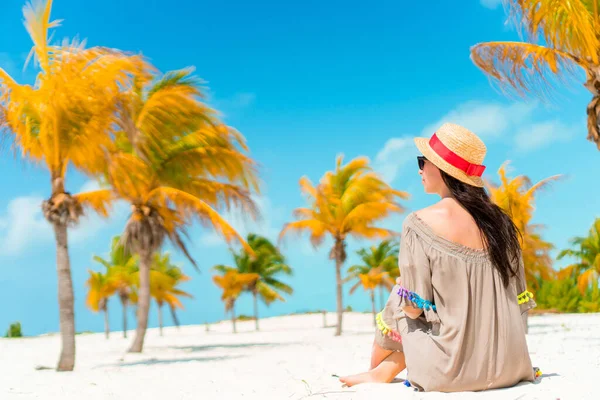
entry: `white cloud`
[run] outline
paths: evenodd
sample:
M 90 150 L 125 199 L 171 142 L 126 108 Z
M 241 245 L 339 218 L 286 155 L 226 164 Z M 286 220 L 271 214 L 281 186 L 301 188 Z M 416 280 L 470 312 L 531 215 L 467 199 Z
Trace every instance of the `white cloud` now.
M 422 132 L 421 136 L 426 137 L 430 137 L 444 122 L 452 122 L 458 124 L 467 128 L 483 138 L 497 137 L 505 133 L 510 129 L 530 118 L 538 105 L 534 103 L 516 103 L 510 104 L 486 103 L 472 101 L 460 105 L 445 115 L 436 122 L 426 127 Z
M 417 151 L 412 137 L 402 137 L 389 139 L 384 146 L 375 157 L 374 169 L 381 174 L 381 175 L 386 182 L 390 183 L 394 181 L 401 167 L 405 165 L 416 157 Z
M 231 98 L 223 100 L 222 103 L 232 108 L 245 108 L 251 106 L 255 102 L 256 96 L 254 93 L 243 92 L 234 94 Z
M 536 150 L 547 146 L 552 143 L 566 141 L 576 136 L 578 130 L 574 125 L 569 126 L 557 120 L 553 120 L 530 124 L 520 129 L 514 137 L 514 141 L 516 149 L 522 152 Z
M 460 105 L 448 112 L 440 119 L 424 128 L 419 136 L 424 137 L 430 137 L 444 122 L 452 122 L 463 126 L 474 132 L 488 142 L 502 137 L 508 143 L 514 142 L 517 149 L 522 152 L 532 151 L 554 142 L 566 141 L 576 135 L 575 128 L 567 125 L 557 120 L 536 120 L 539 111 L 543 111 L 537 103 L 515 103 L 507 104 L 472 101 Z M 398 176 L 403 166 L 415 158 L 417 151 L 411 136 L 403 136 L 388 140 L 376 156 L 374 166 L 382 175 L 387 182 L 392 183 Z
M 504 0 L 480 0 L 480 4 L 486 8 L 491 9 L 495 9 L 502 5 L 503 1 Z
M 227 212 L 221 214 L 225 219 L 238 233 L 244 237 L 249 233 L 255 233 L 268 238 L 273 241 L 277 240 L 281 227 L 280 225 L 276 225 L 275 221 L 279 221 L 283 217 L 282 208 L 274 208 L 269 198 L 265 196 L 261 196 L 253 195 L 252 198 L 255 202 L 259 211 L 261 219 L 253 221 L 251 217 L 243 211 L 239 209 L 233 209 Z M 225 245 L 224 241 L 216 232 L 212 231 L 200 237 L 200 243 L 205 246 L 210 247 Z
M 460 105 L 446 114 L 436 122 L 429 125 L 421 131 L 420 137 L 430 137 L 444 122 L 453 122 L 466 127 L 484 138 L 492 138 L 505 134 L 517 125 L 530 118 L 536 106 L 535 104 L 518 103 L 510 104 L 486 103 L 472 101 Z M 401 168 L 415 158 L 418 152 L 413 141 L 413 137 L 405 136 L 389 139 L 376 156 L 374 167 L 388 183 L 392 183 L 398 175 Z
M 256 94 L 249 92 L 238 92 L 229 97 L 223 98 L 219 98 L 210 93 L 208 95 L 208 102 L 220 112 L 222 116 L 227 117 L 237 114 L 247 109 L 253 105 L 256 100 Z
M 43 243 L 51 241 L 53 236 L 51 227 L 44 218 L 41 209 L 43 198 L 35 196 L 25 196 L 15 198 L 9 202 L 5 214 L 0 216 L 0 255 L 15 255 L 20 253 L 30 245 Z

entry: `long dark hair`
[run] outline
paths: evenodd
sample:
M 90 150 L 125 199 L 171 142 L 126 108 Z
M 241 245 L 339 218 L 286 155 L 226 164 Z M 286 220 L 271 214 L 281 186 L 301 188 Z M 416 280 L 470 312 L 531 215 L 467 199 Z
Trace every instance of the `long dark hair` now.
M 481 233 L 484 244 L 490 256 L 492 263 L 499 273 L 505 287 L 508 286 L 510 278 L 517 275 L 518 260 L 521 255 L 521 248 L 519 240 L 520 232 L 510 217 L 500 207 L 493 203 L 485 189 L 466 184 L 440 170 L 443 179 L 453 196 L 470 214 L 474 219 Z

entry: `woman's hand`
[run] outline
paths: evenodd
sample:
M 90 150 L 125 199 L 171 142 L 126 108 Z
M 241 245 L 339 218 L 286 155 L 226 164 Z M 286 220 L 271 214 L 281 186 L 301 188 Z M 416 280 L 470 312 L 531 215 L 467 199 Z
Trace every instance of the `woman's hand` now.
M 401 285 L 401 280 L 399 276 L 396 280 L 396 284 L 399 285 Z

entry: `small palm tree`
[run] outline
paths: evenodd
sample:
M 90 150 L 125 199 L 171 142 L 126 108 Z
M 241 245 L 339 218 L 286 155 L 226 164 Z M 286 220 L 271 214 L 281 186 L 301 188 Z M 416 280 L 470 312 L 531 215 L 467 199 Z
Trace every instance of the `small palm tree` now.
M 97 176 L 106 169 L 105 153 L 111 148 L 116 109 L 116 99 L 122 89 L 127 87 L 129 78 L 143 63 L 140 58 L 126 56 L 116 51 L 98 47 L 85 49 L 84 44 L 75 40 L 58 45 L 50 43 L 49 30 L 58 26 L 60 21 L 50 21 L 52 0 L 27 3 L 23 10 L 25 26 L 33 42 L 31 53 L 40 69 L 33 86 L 18 84 L 7 72 L 0 68 L 0 130 L 6 130 L 14 135 L 14 143 L 25 158 L 44 164 L 50 175 L 50 197 L 42 203 L 43 214 L 53 227 L 56 241 L 59 311 L 62 346 L 57 371 L 72 371 L 75 363 L 75 340 L 74 299 L 68 245 L 68 227 L 76 225 L 86 209 L 91 209 L 107 217 L 107 206 L 111 196 L 110 191 L 102 190 L 74 195 L 66 190 L 66 174 L 69 164 L 88 175 Z
M 562 176 L 553 176 L 542 180 L 534 185 L 527 176 L 522 175 L 514 178 L 508 178 L 506 171 L 508 163 L 504 163 L 499 170 L 500 184 L 487 183 L 492 200 L 510 216 L 521 233 L 521 244 L 527 285 L 533 289 L 537 289 L 541 280 L 548 280 L 554 278 L 553 262 L 550 252 L 554 247 L 551 243 L 543 240 L 539 232 L 544 226 L 539 224 L 531 224 L 532 220 L 536 195 L 543 189 L 548 187 L 551 183 L 557 181 Z
M 230 311 L 232 320 L 233 332 L 237 334 L 236 324 L 235 303 L 242 292 L 255 283 L 261 277 L 255 273 L 241 273 L 231 269 L 225 272 L 221 275 L 217 275 L 213 276 L 213 280 L 216 285 L 222 289 L 223 293 L 221 298 L 225 305 L 225 310 L 226 312 Z
M 337 323 L 335 335 L 339 336 L 342 332 L 343 303 L 342 294 L 342 266 L 346 259 L 346 240 L 350 236 L 360 239 L 389 238 L 398 233 L 374 225 L 394 213 L 402 213 L 405 209 L 396 201 L 409 198 L 408 193 L 393 189 L 376 174 L 369 165 L 369 160 L 363 156 L 355 159 L 342 166 L 343 157 L 337 157 L 336 170 L 327 172 L 316 187 L 305 177 L 300 180 L 300 186 L 309 203 L 309 207 L 296 209 L 293 214 L 298 220 L 286 224 L 280 234 L 280 239 L 290 232 L 300 233 L 307 232 L 314 247 L 319 247 L 327 236 L 333 238 L 333 245 L 328 258 L 335 260 L 337 303 Z
M 191 278 L 183 273 L 180 268 L 172 264 L 169 253 L 155 254 L 150 277 L 150 292 L 157 304 L 160 335 L 163 336 L 163 320 L 162 311 L 164 304 L 168 305 L 175 323 L 178 327 L 179 323 L 176 314 L 176 308 L 184 308 L 179 297 L 185 297 L 192 298 L 192 295 L 178 288 L 179 284 L 190 280 Z
M 286 301 L 281 293 L 292 294 L 293 290 L 290 286 L 279 280 L 280 275 L 292 276 L 292 269 L 285 263 L 285 258 L 273 243 L 266 238 L 255 234 L 248 234 L 246 240 L 250 247 L 254 252 L 254 256 L 245 251 L 239 252 L 232 251 L 235 267 L 220 265 L 215 266 L 214 269 L 222 273 L 225 273 L 230 270 L 235 270 L 241 273 L 255 273 L 259 275 L 259 280 L 248 286 L 246 290 L 253 294 L 254 305 L 255 326 L 257 331 L 259 330 L 258 313 L 258 301 L 259 297 L 268 307 L 273 301 Z
M 376 309 L 375 300 L 375 291 L 378 287 L 381 291 L 386 290 L 390 291 L 394 284 L 396 279 L 399 275 L 398 260 L 399 247 L 397 242 L 387 240 L 380 243 L 367 249 L 361 249 L 356 252 L 361 258 L 363 264 L 353 265 L 348 270 L 346 281 L 358 279 L 354 286 L 350 289 L 350 294 L 354 293 L 358 287 L 362 286 L 364 290 L 370 291 L 370 295 L 372 304 L 373 322 L 375 324 Z
M 492 42 L 476 44 L 471 50 L 471 59 L 480 69 L 503 87 L 512 89 L 521 96 L 534 90 L 543 96 L 554 83 L 560 82 L 563 77 L 580 77 L 579 70 L 585 72 L 586 80 L 584 86 L 592 93 L 592 99 L 587 107 L 587 115 L 588 139 L 600 147 L 599 119 L 600 111 L 600 6 L 597 1 L 506 0 L 510 14 L 518 29 L 525 32 L 528 42 Z
M 577 285 L 582 295 L 585 295 L 587 290 L 595 283 L 597 286 L 600 275 L 600 218 L 597 218 L 589 231 L 588 236 L 584 237 L 576 237 L 571 240 L 571 243 L 574 248 L 561 251 L 558 256 L 559 260 L 567 256 L 576 258 L 579 261 L 570 265 L 559 271 L 559 278 L 577 277 Z
M 86 282 L 88 287 L 87 305 L 92 311 L 97 312 L 102 311 L 104 315 L 105 335 L 108 340 L 110 332 L 108 310 L 108 299 L 115 293 L 116 288 L 108 275 L 101 272 L 89 271 L 90 276 Z
M 122 324 L 123 332 L 123 337 L 127 339 L 127 311 L 133 291 L 134 279 L 134 275 L 138 270 L 138 262 L 137 257 L 133 256 L 125 251 L 124 247 L 120 241 L 120 236 L 115 236 L 112 240 L 109 261 L 94 255 L 93 260 L 103 265 L 106 269 L 106 274 L 115 288 L 115 292 L 118 296 L 122 306 L 123 320 Z
M 168 73 L 153 80 L 142 73 L 136 76 L 133 88 L 119 99 L 119 125 L 122 129 L 116 136 L 118 152 L 112 155 L 107 178 L 117 195 L 131 204 L 132 211 L 121 240 L 127 250 L 139 255 L 140 281 L 138 296 L 136 335 L 129 352 L 142 352 L 150 304 L 150 273 L 153 254 L 159 251 L 167 238 L 196 265 L 185 244 L 186 229 L 196 220 L 220 233 L 230 243 L 236 239 L 251 252 L 244 240 L 218 212 L 238 205 L 251 215 L 256 215 L 256 208 L 249 192 L 258 188 L 254 161 L 246 154 L 248 150 L 242 135 L 216 121 L 215 113 L 200 101 L 202 96 L 199 80 L 192 75 L 190 69 Z

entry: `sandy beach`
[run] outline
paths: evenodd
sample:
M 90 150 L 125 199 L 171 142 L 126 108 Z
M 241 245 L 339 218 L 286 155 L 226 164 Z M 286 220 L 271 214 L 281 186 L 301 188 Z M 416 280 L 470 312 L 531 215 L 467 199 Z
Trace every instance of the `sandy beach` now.
M 59 336 L 55 334 L 32 338 L 0 340 L 0 399 L 88 400 L 125 399 L 344 399 L 400 398 L 407 399 L 449 399 L 468 398 L 495 399 L 598 399 L 597 386 L 600 369 L 600 314 L 534 316 L 530 318 L 529 348 L 534 364 L 542 369 L 544 376 L 538 384 L 523 384 L 512 388 L 488 392 L 451 394 L 414 392 L 402 384 L 403 373 L 399 377 L 399 382 L 385 385 L 366 385 L 343 389 L 331 374 L 347 374 L 364 370 L 368 365 L 372 333 L 369 314 L 349 313 L 345 315 L 345 332 L 342 338 L 333 337 L 333 328 L 323 328 L 322 314 L 277 317 L 261 320 L 261 332 L 254 332 L 253 321 L 238 323 L 239 334 L 231 334 L 231 323 L 227 321 L 211 325 L 208 333 L 205 326 L 189 326 L 165 329 L 165 337 L 160 337 L 156 328 L 148 332 L 144 354 L 124 353 L 130 341 L 115 331 L 107 341 L 102 334 L 82 334 L 77 337 L 77 355 L 76 370 L 71 373 L 58 373 L 38 367 L 53 367 L 59 352 Z M 327 314 L 328 323 L 333 325 L 335 314 Z

